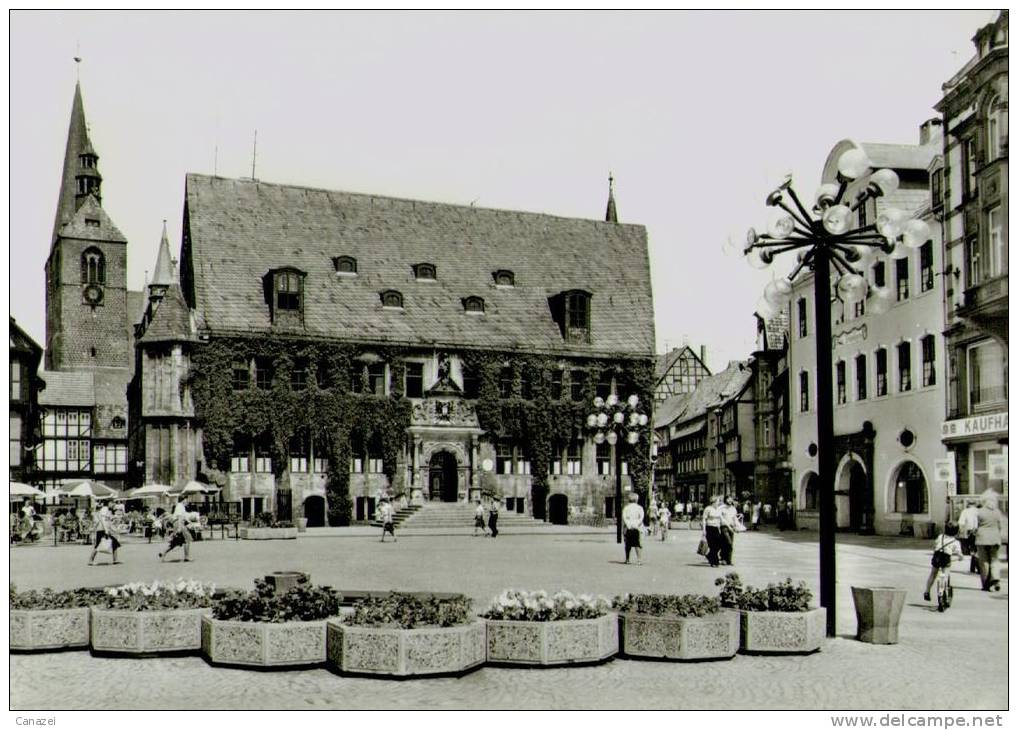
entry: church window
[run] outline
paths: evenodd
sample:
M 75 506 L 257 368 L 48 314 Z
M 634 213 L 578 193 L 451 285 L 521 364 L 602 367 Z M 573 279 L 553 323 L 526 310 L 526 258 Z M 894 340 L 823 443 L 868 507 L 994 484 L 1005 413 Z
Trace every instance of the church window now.
M 485 305 L 483 297 L 471 296 L 463 299 L 464 310 L 469 314 L 484 314 L 485 310 Z
M 99 249 L 93 247 L 85 250 L 82 255 L 81 260 L 81 282 L 84 284 L 105 284 L 106 269 L 105 268 L 105 257 Z
M 417 280 L 432 281 L 436 279 L 436 268 L 434 264 L 428 263 L 420 263 L 413 266 L 414 275 Z
M 501 287 L 513 287 L 515 284 L 513 271 L 508 270 L 498 270 L 492 273 L 496 286 Z
M 340 275 L 357 275 L 357 262 L 356 258 L 349 256 L 339 256 L 333 258 L 333 261 L 336 273 Z
M 395 290 L 386 290 L 380 294 L 382 304 L 383 308 L 401 309 L 404 307 L 402 294 Z

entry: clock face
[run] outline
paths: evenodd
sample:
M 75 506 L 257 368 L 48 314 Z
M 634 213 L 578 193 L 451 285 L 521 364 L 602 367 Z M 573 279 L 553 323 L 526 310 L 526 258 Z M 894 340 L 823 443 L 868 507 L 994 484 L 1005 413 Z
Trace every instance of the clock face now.
M 83 297 L 87 303 L 93 306 L 100 304 L 103 299 L 103 291 L 102 287 L 93 283 L 86 286 L 83 291 Z

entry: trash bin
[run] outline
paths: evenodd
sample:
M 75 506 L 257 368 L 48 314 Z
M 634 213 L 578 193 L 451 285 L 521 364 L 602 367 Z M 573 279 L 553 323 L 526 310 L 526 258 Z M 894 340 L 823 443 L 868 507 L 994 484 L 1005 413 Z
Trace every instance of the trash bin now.
M 857 639 L 864 642 L 878 644 L 893 644 L 898 642 L 898 626 L 907 593 L 904 589 L 884 586 L 872 587 L 851 586 L 857 621 Z
M 309 580 L 309 575 L 299 571 L 276 571 L 266 576 L 266 581 L 273 586 L 274 592 L 278 594 L 282 594 L 287 592 L 301 583 Z
M 305 533 L 307 528 L 308 520 L 305 516 L 297 519 L 297 525 L 298 533 Z

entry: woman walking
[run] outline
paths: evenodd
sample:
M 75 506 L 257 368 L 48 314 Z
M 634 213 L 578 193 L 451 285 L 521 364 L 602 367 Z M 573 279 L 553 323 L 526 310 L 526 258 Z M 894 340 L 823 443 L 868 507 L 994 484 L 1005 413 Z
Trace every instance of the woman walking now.
M 981 495 L 980 506 L 976 514 L 977 524 L 975 542 L 983 591 L 1000 591 L 1000 568 L 998 558 L 998 553 L 1006 527 L 1006 519 L 999 510 L 997 493 L 989 489 Z
M 488 520 L 488 527 L 491 533 L 491 538 L 496 538 L 498 533 L 497 523 L 499 512 L 498 503 L 498 499 L 492 499 L 490 506 Z
M 100 510 L 97 515 L 95 526 L 96 528 L 92 552 L 89 559 L 88 565 L 92 566 L 101 543 L 105 539 L 109 539 L 111 544 L 111 556 L 113 564 L 118 564 L 117 554 L 120 544 L 116 537 L 112 515 L 108 507 L 103 506 Z
M 724 504 L 721 508 L 721 528 L 722 546 L 720 559 L 729 566 L 733 565 L 734 542 L 736 530 L 736 524 L 739 518 L 739 511 L 732 497 L 729 496 L 724 499 Z
M 721 528 L 723 515 L 722 511 L 723 499 L 722 495 L 716 495 L 711 502 L 702 512 L 702 527 L 703 535 L 707 542 L 709 550 L 706 556 L 711 566 L 715 567 L 719 565 L 722 546 Z

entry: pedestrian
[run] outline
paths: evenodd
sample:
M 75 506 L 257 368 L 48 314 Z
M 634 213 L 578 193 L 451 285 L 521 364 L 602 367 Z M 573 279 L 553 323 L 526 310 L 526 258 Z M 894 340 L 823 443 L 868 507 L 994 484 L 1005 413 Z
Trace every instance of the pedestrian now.
M 761 517 L 762 506 L 761 502 L 758 498 L 753 504 L 751 512 L 751 528 L 754 532 L 758 530 Z
M 393 538 L 393 542 L 397 542 L 393 519 L 393 510 L 390 502 L 387 498 L 383 498 L 379 506 L 378 515 L 382 525 L 382 529 L 381 542 L 385 542 L 385 537 L 386 533 L 390 533 Z
M 770 523 L 772 520 L 773 508 L 770 503 L 763 504 L 763 518 L 764 522 Z
M 736 524 L 739 518 L 739 512 L 734 500 L 730 495 L 724 499 L 724 504 L 721 509 L 721 526 L 720 530 L 722 538 L 721 560 L 729 566 L 733 565 L 734 542 L 736 530 Z
M 477 500 L 474 515 L 474 531 L 473 535 L 477 536 L 479 528 L 483 536 L 487 536 L 487 531 L 485 525 L 485 510 L 481 500 Z
M 662 504 L 658 511 L 658 524 L 660 531 L 660 538 L 662 542 L 666 541 L 670 525 L 671 514 L 666 504 L 662 503 Z
M 938 573 L 941 568 L 949 568 L 954 557 L 960 560 L 962 556 L 961 544 L 958 538 L 958 526 L 948 521 L 945 525 L 944 534 L 937 537 L 934 544 L 933 555 L 931 561 L 931 568 L 925 588 L 924 594 L 924 600 L 931 601 L 930 592 Z
M 778 500 L 775 517 L 779 530 L 783 531 L 786 529 L 785 516 L 785 499 L 782 495 Z
M 21 538 L 22 542 L 26 542 L 31 538 L 35 525 L 35 517 L 36 513 L 34 508 L 27 496 L 23 501 L 23 505 L 21 509 Z
M 499 512 L 498 501 L 499 500 L 492 498 L 488 514 L 488 526 L 492 538 L 496 538 L 498 533 L 497 524 Z
M 629 564 L 631 551 L 635 550 L 637 563 L 642 565 L 641 538 L 641 533 L 643 529 L 644 510 L 638 503 L 638 494 L 631 491 L 628 498 L 629 502 L 623 510 L 622 515 L 624 530 L 625 564 Z
M 117 554 L 120 544 L 116 537 L 112 514 L 107 506 L 103 506 L 97 514 L 95 526 L 96 527 L 93 545 L 93 549 L 89 559 L 88 565 L 92 566 L 102 540 L 109 539 L 111 546 L 111 558 L 113 564 L 119 564 L 117 558 Z
M 751 524 L 752 503 L 748 497 L 743 502 L 741 511 L 743 524 L 747 525 Z
M 719 565 L 722 546 L 721 526 L 723 514 L 722 510 L 723 504 L 723 498 L 720 494 L 715 496 L 712 502 L 702 512 L 702 538 L 706 539 L 709 550 L 706 556 L 711 566 L 715 567 Z
M 651 499 L 648 508 L 648 512 L 650 532 L 651 536 L 656 534 L 658 522 L 658 507 L 655 499 Z
M 969 572 L 979 573 L 979 561 L 975 541 L 976 532 L 978 525 L 977 515 L 978 511 L 978 501 L 967 503 L 960 513 L 958 520 L 959 536 L 964 552 L 970 556 Z
M 975 543 L 978 556 L 982 590 L 987 591 L 1000 591 L 1000 568 L 998 558 L 999 549 L 1006 534 L 1006 519 L 999 509 L 997 492 L 988 490 L 982 494 L 977 514 L 977 527 L 975 537 Z
M 169 552 L 178 547 L 183 547 L 185 563 L 190 561 L 190 546 L 193 539 L 189 528 L 189 518 L 187 508 L 186 495 L 180 495 L 169 519 L 171 538 L 165 551 L 157 554 L 161 562 Z

